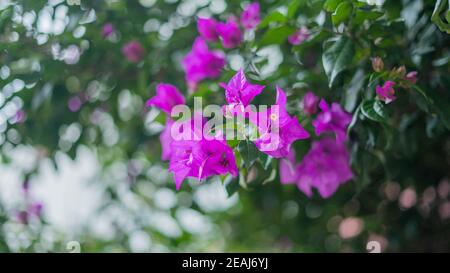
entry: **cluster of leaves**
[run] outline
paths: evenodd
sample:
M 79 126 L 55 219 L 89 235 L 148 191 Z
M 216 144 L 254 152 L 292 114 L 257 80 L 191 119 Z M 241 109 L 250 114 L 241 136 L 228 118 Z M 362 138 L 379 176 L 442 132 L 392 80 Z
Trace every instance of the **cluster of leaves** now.
M 247 40 L 238 48 L 227 52 L 230 60 L 239 55 L 251 80 L 267 84 L 273 91 L 275 82 L 290 92 L 289 112 L 302 117 L 297 103 L 309 89 L 328 100 L 340 102 L 354 117 L 348 133 L 355 181 L 342 187 L 337 194 L 328 200 L 308 199 L 294 187 L 279 185 L 276 161 L 261 153 L 248 140 L 230 144 L 239 151 L 238 163 L 243 163 L 237 182 L 227 177 L 224 182 L 230 195 L 239 190 L 239 208 L 229 213 L 210 214 L 223 230 L 231 228 L 232 232 L 227 237 L 226 250 L 362 251 L 369 236 L 375 234 L 383 236 L 390 242 L 388 250 L 448 250 L 450 237 L 447 220 L 440 218 L 437 203 L 432 206 L 433 211 L 425 217 L 418 207 L 403 212 L 396 201 L 388 200 L 383 190 L 386 183 L 397 183 L 402 189 L 413 188 L 418 196 L 429 187 L 435 188 L 444 179 L 450 177 L 450 54 L 448 26 L 439 16 L 446 10 L 445 1 L 418 0 L 406 1 L 387 1 L 381 6 L 355 0 L 293 0 L 287 1 L 261 1 L 262 20 L 254 34 L 254 38 Z M 163 124 L 163 116 L 148 112 L 143 105 L 158 82 L 169 82 L 180 87 L 186 86 L 180 63 L 196 36 L 195 11 L 209 8 L 209 0 L 194 7 L 194 12 L 187 14 L 178 1 L 158 1 L 148 8 L 139 1 L 82 1 L 81 6 L 59 2 L 51 8 L 45 0 L 14 2 L 0 10 L 0 86 L 1 90 L 0 111 L 10 102 L 18 101 L 27 118 L 22 122 L 14 122 L 12 117 L 0 125 L 0 163 L 9 163 L 9 151 L 20 145 L 30 145 L 39 151 L 40 158 L 47 157 L 56 162 L 55 155 L 61 151 L 75 158 L 78 147 L 83 145 L 95 150 L 105 171 L 118 162 L 126 162 L 132 192 L 139 195 L 139 185 L 152 182 L 145 169 L 161 164 L 157 124 Z M 68 19 L 62 32 L 49 33 L 39 29 L 39 19 L 24 25 L 24 15 L 40 18 L 49 7 L 55 21 L 57 10 L 63 5 Z M 236 68 L 229 62 L 219 80 L 201 82 L 196 93 L 209 103 L 221 102 L 223 96 L 215 83 L 228 81 Z M 365 222 L 363 234 L 351 240 L 340 239 L 333 219 L 357 216 Z M 393 80 L 402 85 L 397 90 L 398 100 L 386 106 L 376 98 L 375 87 L 387 80 Z M 145 59 L 137 64 L 128 62 L 121 54 L 122 44 L 138 39 L 146 50 Z M 146 227 L 149 233 L 172 249 L 188 249 L 193 238 L 188 234 L 174 241 Z M 287 38 L 301 26 L 307 26 L 311 33 L 311 38 L 296 47 L 287 43 Z M 80 56 L 75 64 L 66 62 L 61 52 L 74 45 L 78 48 Z M 101 28 L 106 23 L 113 23 L 118 34 L 112 41 L 101 37 Z M 409 71 L 418 70 L 418 81 L 414 84 L 402 82 L 402 65 Z M 225 21 L 227 14 L 237 14 L 241 7 L 239 1 L 230 1 L 222 13 Z M 108 203 L 120 203 L 116 185 L 107 185 Z M 79 111 L 70 111 L 67 104 L 74 96 L 83 102 Z M 294 146 L 300 158 L 309 150 L 308 143 L 297 142 Z M 109 243 L 115 247 L 121 243 L 99 241 L 90 247 L 101 252 Z M 267 92 L 257 99 L 259 103 L 273 104 L 273 93 Z M 380 57 L 384 63 L 383 69 L 373 70 L 372 61 L 373 57 Z M 6 212 L 0 205 L 0 223 L 7 223 Z M 0 247 L 6 250 L 5 235 L 0 231 Z M 32 177 L 38 169 L 24 171 L 23 177 Z M 76 128 L 76 137 L 67 137 L 68 128 Z M 121 229 L 120 238 L 127 238 L 127 233 Z M 168 181 L 166 187 L 173 188 L 172 182 Z

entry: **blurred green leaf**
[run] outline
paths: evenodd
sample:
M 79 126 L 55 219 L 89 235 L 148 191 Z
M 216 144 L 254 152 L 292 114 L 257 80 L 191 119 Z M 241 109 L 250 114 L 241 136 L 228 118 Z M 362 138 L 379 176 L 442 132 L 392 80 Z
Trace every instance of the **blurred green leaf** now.
M 289 4 L 288 6 L 287 17 L 288 18 L 293 18 L 295 15 L 303 0 L 292 0 Z
M 329 12 L 334 12 L 339 4 L 345 0 L 326 0 L 324 4 L 324 9 Z
M 228 175 L 225 179 L 224 181 L 225 189 L 228 195 L 228 197 L 230 197 L 239 190 L 240 186 L 238 181 L 238 177 L 234 177 L 230 175 Z
M 361 24 L 366 20 L 375 20 L 379 18 L 384 15 L 384 12 L 375 10 L 369 10 L 357 9 L 356 14 L 353 21 L 354 24 Z
M 351 112 L 353 111 L 355 107 L 358 100 L 358 96 L 361 90 L 364 83 L 364 71 L 360 68 L 354 75 L 348 86 L 347 86 L 345 90 L 345 94 L 344 107 L 346 111 Z
M 239 142 L 238 146 L 238 150 L 247 169 L 253 165 L 255 161 L 258 157 L 259 152 L 253 142 L 247 140 L 243 140 Z
M 346 1 L 339 4 L 336 9 L 332 15 L 332 19 L 333 25 L 335 25 L 336 26 L 345 21 L 349 18 L 351 14 L 353 9 L 353 5 L 351 2 L 347 1 Z
M 261 47 L 273 44 L 281 44 L 285 42 L 287 40 L 288 36 L 294 33 L 296 29 L 292 27 L 288 26 L 282 26 L 273 28 L 267 30 L 259 43 L 260 48 Z
M 344 36 L 340 36 L 336 41 L 331 41 L 332 45 L 328 47 L 325 51 L 322 56 L 322 61 L 324 69 L 328 77 L 329 83 L 329 87 L 332 86 L 336 78 L 343 70 L 347 68 L 352 61 L 353 56 L 354 52 L 354 46 L 352 41 L 348 38 Z
M 265 17 L 258 26 L 259 30 L 268 26 L 272 23 L 284 23 L 287 21 L 287 17 L 284 14 L 277 10 L 276 10 L 272 12 Z

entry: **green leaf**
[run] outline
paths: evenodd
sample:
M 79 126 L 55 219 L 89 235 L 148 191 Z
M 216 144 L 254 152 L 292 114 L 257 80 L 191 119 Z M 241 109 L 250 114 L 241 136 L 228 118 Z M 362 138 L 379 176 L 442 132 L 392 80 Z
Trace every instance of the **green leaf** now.
M 332 44 L 329 48 L 325 50 L 322 57 L 322 61 L 324 68 L 329 80 L 329 87 L 331 87 L 337 75 L 347 68 L 349 63 L 351 63 L 354 53 L 354 46 L 352 41 L 348 37 L 342 36 Z
M 431 99 L 430 98 L 425 91 L 418 86 L 414 84 L 415 85 L 412 85 L 413 90 L 417 91 L 419 94 L 423 96 L 427 103 L 432 103 Z
M 361 90 L 364 83 L 364 71 L 363 69 L 359 69 L 354 75 L 351 81 L 345 90 L 345 98 L 344 107 L 346 111 L 351 112 L 353 111 L 355 107 L 358 100 L 358 96 L 360 91 Z
M 290 35 L 295 32 L 296 29 L 292 27 L 288 26 L 279 26 L 281 27 L 277 27 L 269 29 L 268 29 L 262 38 L 260 42 L 260 47 L 269 45 L 274 44 L 281 44 L 285 42 L 289 35 Z
M 344 0 L 327 0 L 324 4 L 324 9 L 329 12 L 334 12 L 339 4 Z
M 239 190 L 240 186 L 237 178 L 240 176 L 234 177 L 230 175 L 228 175 L 225 179 L 224 181 L 225 189 L 228 195 L 228 197 L 230 197 Z
M 376 86 L 380 84 L 381 80 L 386 77 L 387 77 L 388 73 L 389 72 L 373 72 L 369 77 L 367 88 L 370 91 L 366 93 L 366 97 L 368 97 L 372 98 L 375 93 Z
M 375 20 L 384 15 L 384 12 L 380 11 L 376 11 L 372 10 L 369 11 L 361 9 L 358 9 L 354 18 L 353 21 L 354 24 L 360 24 L 364 22 L 366 20 Z
M 449 35 L 450 33 L 450 24 L 446 23 L 442 20 L 440 16 L 441 12 L 445 9 L 446 5 L 446 0 L 437 0 L 435 6 L 431 19 L 439 28 L 442 32 L 446 31 Z M 447 21 L 450 16 L 447 14 L 449 14 L 448 11 L 446 15 Z
M 264 185 L 275 180 L 277 172 L 277 171 L 274 167 L 274 170 L 273 168 L 270 174 L 268 178 L 267 176 L 267 178 L 263 180 L 262 184 Z
M 276 10 L 267 15 L 261 22 L 258 26 L 259 30 L 268 26 L 272 23 L 284 23 L 287 21 L 287 17 L 282 13 L 280 11 Z
M 289 18 L 293 18 L 295 15 L 298 9 L 301 4 L 301 0 L 294 0 L 290 2 L 288 6 L 287 17 Z
M 271 163 L 273 158 L 270 156 L 264 153 L 260 152 L 258 152 L 259 154 L 258 158 L 261 163 L 261 167 L 262 166 L 264 170 L 267 170 Z
M 352 130 L 356 123 L 358 119 L 360 111 L 361 111 L 361 108 L 363 103 L 361 103 L 357 108 L 353 114 L 352 119 L 347 129 L 347 135 L 349 135 L 351 130 Z
M 439 118 L 439 119 L 448 130 L 450 130 L 450 101 L 449 99 L 442 96 L 441 96 L 435 92 L 428 92 L 430 99 L 433 103 L 432 107 L 434 112 L 436 113 Z
M 353 6 L 351 2 L 346 1 L 339 4 L 336 9 L 332 15 L 332 21 L 333 25 L 338 25 L 343 22 L 347 20 L 351 14 L 353 9 Z
M 238 150 L 245 165 L 247 169 L 253 165 L 255 161 L 258 157 L 259 152 L 253 142 L 246 140 L 244 140 L 239 142 L 238 146 Z
M 386 120 L 387 116 L 385 112 L 383 103 L 381 101 L 377 100 L 370 100 L 363 102 L 363 103 L 361 107 L 361 111 L 364 116 L 374 121 L 376 121 L 382 123 L 386 123 Z

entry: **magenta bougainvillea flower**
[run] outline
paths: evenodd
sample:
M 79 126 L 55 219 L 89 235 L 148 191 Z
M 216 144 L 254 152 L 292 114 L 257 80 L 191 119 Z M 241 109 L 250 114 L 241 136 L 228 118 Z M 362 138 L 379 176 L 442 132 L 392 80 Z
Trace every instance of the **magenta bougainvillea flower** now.
M 311 115 L 315 114 L 317 112 L 317 108 L 319 101 L 319 97 L 315 95 L 312 91 L 308 91 L 303 98 L 302 103 L 303 110 L 306 114 Z
M 241 15 L 241 19 L 240 21 L 242 25 L 245 29 L 252 29 L 256 27 L 260 22 L 261 21 L 260 16 L 260 5 L 258 2 L 254 2 L 248 5 L 247 5 Z
M 280 182 L 283 184 L 289 184 L 296 183 L 298 179 L 298 170 L 297 170 L 300 164 L 296 162 L 296 156 L 295 151 L 292 147 L 288 154 L 285 158 L 280 159 L 279 164 L 280 178 Z
M 173 139 L 171 133 L 171 128 L 174 122 L 171 118 L 167 117 L 165 127 L 163 131 L 161 132 L 160 137 L 160 141 L 162 149 L 161 159 L 164 161 L 170 159 L 171 155 L 171 147 Z
M 230 17 L 227 21 L 226 23 L 221 23 L 223 22 L 218 23 L 216 29 L 218 34 L 221 39 L 223 47 L 226 48 L 234 48 L 238 46 L 241 42 L 242 40 L 242 33 L 236 20 L 234 17 Z
M 286 110 L 286 96 L 283 90 L 277 86 L 276 88 L 277 94 L 276 104 L 263 112 L 259 112 L 256 121 L 254 116 L 250 115 L 250 121 L 257 125 L 260 137 L 253 142 L 259 150 L 275 158 L 280 158 L 288 156 L 291 145 L 294 141 L 308 138 L 309 134 L 299 123 L 298 119 L 295 116 L 291 118 Z
M 195 41 L 193 45 L 192 50 L 183 58 L 182 65 L 184 70 L 186 74 L 186 80 L 190 86 L 195 86 L 197 82 L 207 78 L 217 78 L 220 74 L 222 69 L 225 64 L 225 57 L 223 53 L 218 51 L 210 51 L 204 39 L 199 36 Z
M 309 29 L 306 27 L 304 26 L 299 29 L 293 34 L 288 37 L 288 40 L 290 44 L 294 45 L 298 45 L 309 39 L 310 35 Z
M 192 177 L 201 180 L 214 175 L 222 175 L 228 173 L 236 177 L 238 172 L 233 151 L 225 142 L 213 139 L 214 140 L 209 140 L 203 139 L 199 141 L 173 141 L 171 148 L 172 151 L 170 160 L 169 169 L 174 175 L 177 191 L 181 186 L 183 180 L 188 177 Z
M 28 211 L 30 214 L 40 218 L 42 215 L 43 208 L 43 204 L 40 202 L 32 202 L 28 207 Z
M 138 62 L 142 60 L 144 56 L 145 52 L 145 50 L 142 46 L 138 41 L 132 41 L 125 44 L 122 48 L 122 52 L 127 59 L 131 62 Z
M 216 28 L 218 23 L 214 18 L 205 18 L 199 17 L 197 20 L 197 28 L 200 35 L 207 41 L 214 42 L 212 41 L 217 41 L 219 38 Z
M 297 170 L 298 177 L 296 182 L 299 189 L 305 193 L 308 197 L 312 197 L 312 188 L 315 187 L 323 198 L 328 198 L 333 195 L 339 186 L 340 185 L 350 180 L 353 176 L 351 168 L 349 164 L 349 156 L 344 143 L 335 142 L 332 138 L 325 138 L 313 143 L 310 151 L 306 154 Z
M 114 26 L 110 23 L 105 23 L 107 24 L 103 25 L 102 30 L 102 36 L 105 38 L 110 37 L 115 31 L 115 30 Z
M 395 91 L 393 88 L 393 87 L 395 84 L 395 82 L 391 81 L 386 81 L 383 86 L 376 85 L 376 92 L 379 99 L 385 102 L 385 104 L 386 104 L 390 103 L 396 99 L 395 95 Z
M 332 103 L 330 107 L 325 100 L 322 99 L 319 104 L 319 107 L 322 111 L 316 118 L 312 123 L 315 129 L 316 136 L 325 132 L 336 133 L 336 142 L 343 143 L 346 139 L 346 130 L 352 119 L 352 116 L 343 109 L 340 104 L 336 103 Z
M 185 98 L 176 87 L 170 84 L 161 83 L 156 86 L 156 95 L 148 100 L 146 103 L 146 106 L 153 106 L 157 107 L 161 110 L 168 114 L 170 114 L 173 107 L 180 104 L 185 104 Z
M 255 99 L 253 98 L 261 93 L 265 86 L 262 85 L 252 84 L 248 82 L 244 73 L 242 69 L 241 69 L 231 78 L 228 84 L 220 83 L 219 85 L 225 89 L 225 98 L 229 105 L 235 106 L 239 105 L 240 106 L 248 106 L 250 102 Z
M 412 71 L 408 73 L 407 72 L 406 79 L 407 80 L 412 83 L 415 84 L 416 84 L 417 80 L 417 78 L 418 72 L 416 71 Z

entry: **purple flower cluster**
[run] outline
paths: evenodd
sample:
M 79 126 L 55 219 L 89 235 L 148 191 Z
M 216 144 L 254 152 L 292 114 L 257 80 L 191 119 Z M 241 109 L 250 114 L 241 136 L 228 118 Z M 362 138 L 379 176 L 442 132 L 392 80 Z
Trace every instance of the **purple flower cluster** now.
M 248 81 L 243 71 L 239 70 L 228 82 L 219 84 L 224 90 L 227 104 L 223 107 L 236 115 L 245 115 L 257 128 L 258 136 L 253 142 L 260 151 L 280 160 L 280 179 L 282 183 L 294 183 L 308 196 L 312 195 L 312 187 L 316 188 L 324 198 L 331 196 L 341 184 L 349 180 L 353 177 L 349 163 L 349 156 L 345 146 L 346 136 L 345 131 L 351 119 L 350 115 L 343 110 L 339 104 L 333 103 L 330 107 L 323 99 L 319 105 L 321 111 L 312 122 L 317 136 L 326 133 L 335 133 L 336 139 L 327 136 L 313 143 L 310 150 L 299 164 L 296 163 L 294 151 L 291 147 L 295 141 L 307 139 L 310 135 L 301 125 L 296 116 L 290 116 L 286 109 L 287 99 L 286 94 L 280 87 L 276 86 L 276 103 L 269 108 L 256 113 L 248 113 L 247 108 L 255 97 L 262 93 L 265 87 Z M 238 171 L 233 150 L 224 139 L 210 139 L 203 137 L 203 128 L 207 121 L 200 114 L 195 114 L 192 118 L 181 122 L 181 126 L 174 127 L 175 122 L 167 116 L 166 126 L 160 136 L 162 151 L 162 160 L 169 160 L 169 171 L 173 173 L 177 190 L 181 187 L 182 182 L 188 177 L 202 180 L 211 176 L 229 174 L 237 177 Z M 156 95 L 147 101 L 147 106 L 153 106 L 169 114 L 174 106 L 186 103 L 184 97 L 175 86 L 168 84 L 158 84 L 156 90 Z M 303 103 L 311 115 L 317 112 L 318 97 L 309 91 L 305 96 Z M 174 139 L 174 133 L 200 136 L 185 140 Z
M 208 139 L 200 137 L 197 141 L 195 137 L 191 140 L 175 140 L 172 136 L 172 130 L 176 130 L 173 125 L 176 123 L 168 116 L 166 118 L 166 126 L 160 136 L 162 148 L 162 160 L 169 160 L 169 171 L 173 172 L 177 190 L 179 189 L 185 178 L 191 177 L 202 180 L 214 175 L 222 175 L 228 173 L 236 177 L 238 172 L 233 151 L 224 140 Z M 156 89 L 156 95 L 147 101 L 146 106 L 155 106 L 169 115 L 174 106 L 186 103 L 185 99 L 175 86 L 168 84 L 159 84 Z M 182 134 L 203 134 L 204 118 L 195 114 L 194 117 L 183 122 L 177 133 Z M 196 119 L 200 120 L 200 126 L 196 123 Z
M 396 99 L 395 95 L 395 91 L 393 88 L 395 84 L 395 82 L 391 81 L 386 81 L 383 86 L 376 85 L 376 92 L 379 99 L 383 101 L 387 104 L 390 103 Z
M 294 183 L 308 196 L 312 196 L 312 188 L 316 188 L 322 197 L 328 198 L 336 191 L 340 184 L 347 182 L 353 177 L 349 162 L 349 157 L 346 147 L 346 131 L 352 117 L 337 103 L 328 104 L 310 91 L 306 93 L 301 103 L 303 111 L 309 116 L 317 115 L 312 122 L 316 136 L 323 137 L 313 142 L 311 148 L 300 163 L 296 163 L 295 152 L 291 146 L 295 141 L 309 138 L 310 134 L 302 126 L 296 116 L 292 116 L 286 111 L 287 98 L 285 93 L 280 87 L 276 86 L 276 103 L 266 110 L 256 111 L 248 107 L 255 97 L 262 93 L 265 87 L 248 81 L 243 70 L 239 70 L 228 82 L 218 84 L 223 88 L 227 104 L 222 107 L 227 117 L 238 115 L 247 119 L 254 126 L 257 136 L 252 140 L 258 150 L 280 160 L 280 179 L 283 184 Z M 173 120 L 167 115 L 165 128 L 160 136 L 162 151 L 161 159 L 169 161 L 169 171 L 173 174 L 176 188 L 180 189 L 183 181 L 188 177 L 203 180 L 211 176 L 228 174 L 238 176 L 238 169 L 233 149 L 221 138 L 208 139 L 203 136 L 203 128 L 207 121 L 197 113 L 193 117 L 180 123 Z M 239 46 L 243 38 L 241 27 L 245 30 L 255 29 L 260 22 L 260 4 L 255 2 L 246 6 L 240 17 L 230 16 L 226 22 L 220 22 L 213 18 L 197 18 L 197 28 L 200 36 L 195 39 L 191 51 L 182 59 L 182 66 L 185 72 L 185 78 L 190 90 L 194 90 L 199 82 L 205 79 L 214 79 L 219 77 L 226 62 L 225 55 L 222 51 L 210 49 L 208 43 L 220 42 L 223 49 L 231 49 Z M 147 101 L 147 106 L 157 107 L 168 115 L 175 105 L 184 105 L 185 99 L 175 86 L 162 83 L 156 87 L 156 95 Z M 311 37 L 307 27 L 302 27 L 289 37 L 288 41 L 294 45 L 300 44 Z M 178 139 L 177 135 L 185 135 L 196 136 L 186 140 Z
M 226 22 L 220 22 L 213 18 L 207 18 L 199 17 L 197 21 L 197 28 L 200 35 L 195 41 L 190 52 L 185 57 L 182 63 L 186 76 L 187 83 L 191 90 L 195 89 L 197 83 L 205 79 L 214 79 L 220 76 L 220 72 L 225 65 L 225 55 L 220 51 L 210 51 L 206 42 L 215 42 L 220 41 L 224 49 L 230 49 L 238 47 L 241 43 L 243 39 L 243 34 L 240 25 L 245 29 L 253 29 L 260 23 L 260 7 L 259 3 L 255 2 L 248 5 L 241 14 L 240 22 L 235 16 L 230 16 Z
M 218 51 L 210 51 L 207 44 L 203 38 L 197 37 L 195 41 L 190 52 L 183 58 L 182 65 L 184 70 L 186 74 L 186 80 L 190 88 L 195 89 L 196 84 L 200 81 L 207 78 L 215 78 L 219 77 L 222 69 L 225 64 L 225 56 L 222 52 Z
M 340 185 L 352 179 L 353 175 L 349 162 L 349 155 L 345 146 L 347 138 L 346 133 L 347 128 L 351 121 L 351 115 L 343 110 L 341 106 L 336 103 L 332 103 L 330 107 L 323 98 L 318 105 L 321 111 L 312 122 L 317 136 L 327 133 L 332 133 L 336 136 L 334 140 L 330 135 L 313 142 L 311 148 L 299 164 L 296 161 L 295 152 L 292 148 L 286 156 L 280 160 L 279 168 L 280 170 L 280 180 L 282 184 L 296 184 L 298 188 L 308 196 L 311 197 L 313 193 L 311 188 L 316 188 L 323 198 L 328 198 L 335 192 Z M 310 115 L 317 111 L 317 102 L 319 98 L 309 91 L 303 99 L 303 109 Z

